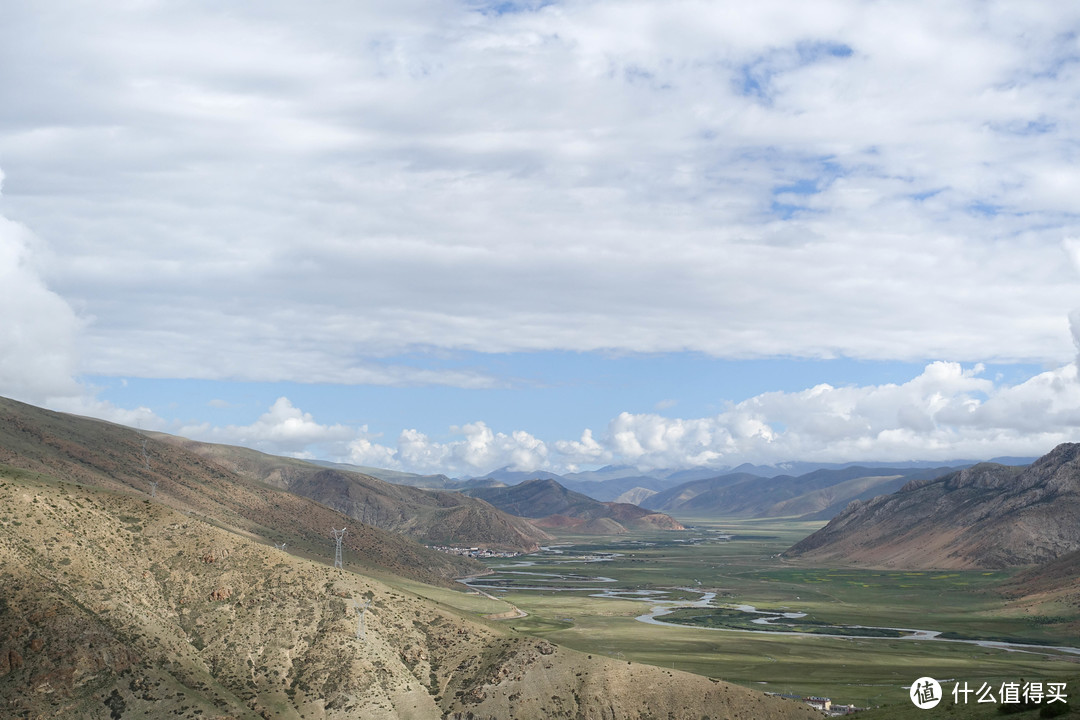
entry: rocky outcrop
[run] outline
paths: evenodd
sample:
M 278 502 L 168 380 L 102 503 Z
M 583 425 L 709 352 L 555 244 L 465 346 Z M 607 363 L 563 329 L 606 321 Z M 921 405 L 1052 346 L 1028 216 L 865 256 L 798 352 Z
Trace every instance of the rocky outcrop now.
M 210 595 L 211 602 L 212 601 L 218 602 L 226 600 L 232 597 L 233 593 L 232 589 L 228 587 L 220 587 L 213 590 Z
M 203 554 L 201 559 L 203 563 L 211 564 L 224 559 L 228 557 L 229 553 L 228 549 L 220 548 Z
M 0 649 L 0 676 L 6 675 L 13 670 L 17 670 L 23 666 L 23 658 L 16 650 L 6 649 Z

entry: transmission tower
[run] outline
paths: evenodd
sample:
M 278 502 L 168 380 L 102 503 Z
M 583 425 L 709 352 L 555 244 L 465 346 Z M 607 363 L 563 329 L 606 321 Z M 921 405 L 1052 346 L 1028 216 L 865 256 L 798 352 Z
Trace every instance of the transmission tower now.
M 336 546 L 334 566 L 337 568 L 343 568 L 342 557 L 342 540 L 346 531 L 344 527 L 340 530 L 332 528 L 332 533 L 336 542 Z
M 275 548 L 279 550 L 284 551 L 285 550 L 285 546 L 286 544 L 284 542 L 280 544 L 274 543 Z
M 156 482 L 151 482 L 151 498 L 156 497 L 156 491 L 158 483 Z
M 365 615 L 372 602 L 369 598 L 363 606 L 359 605 L 355 599 L 352 602 L 354 608 L 358 613 L 358 623 L 356 637 L 362 641 L 366 642 L 366 636 Z

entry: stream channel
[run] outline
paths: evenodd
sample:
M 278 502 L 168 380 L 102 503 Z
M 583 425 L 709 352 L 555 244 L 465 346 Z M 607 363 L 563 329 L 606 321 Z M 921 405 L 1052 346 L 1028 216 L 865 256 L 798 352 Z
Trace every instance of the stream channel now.
M 850 629 L 889 630 L 906 633 L 898 638 L 872 635 L 811 633 L 788 630 L 767 629 L 772 622 L 785 618 L 795 619 L 805 617 L 806 613 L 796 612 L 760 611 L 750 604 L 713 605 L 716 593 L 688 587 L 677 587 L 666 589 L 624 589 L 609 586 L 619 580 L 602 576 L 590 576 L 573 573 L 553 573 L 516 569 L 536 566 L 534 561 L 522 560 L 506 564 L 490 566 L 495 574 L 465 578 L 459 581 L 472 589 L 489 593 L 504 593 L 510 591 L 560 592 L 565 591 L 588 592 L 590 597 L 647 601 L 652 604 L 650 611 L 635 618 L 639 622 L 668 627 L 689 628 L 721 632 L 755 632 L 777 635 L 872 640 L 916 640 L 961 643 L 1016 652 L 1044 654 L 1051 650 L 1080 656 L 1080 648 L 970 639 L 941 638 L 941 631 L 907 628 L 848 625 L 843 627 Z M 750 621 L 763 627 L 759 630 L 708 627 L 664 622 L 661 617 L 681 608 L 703 608 L 723 607 L 761 616 Z M 562 563 L 605 562 L 620 556 L 617 552 L 569 557 L 564 560 L 545 560 L 545 564 Z M 664 599 L 676 592 L 700 594 L 699 600 Z M 507 583 L 534 578 L 536 584 L 520 585 Z M 549 553 L 562 554 L 557 548 L 542 548 Z

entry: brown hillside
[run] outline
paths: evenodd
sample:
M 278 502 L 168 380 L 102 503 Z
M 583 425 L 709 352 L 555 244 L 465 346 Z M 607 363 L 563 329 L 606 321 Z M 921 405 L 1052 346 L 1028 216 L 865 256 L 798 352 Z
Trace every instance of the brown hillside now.
M 540 526 L 551 528 L 565 526 L 566 521 L 560 518 L 574 518 L 584 521 L 589 521 L 606 519 L 615 523 L 593 523 L 596 528 L 607 526 L 618 531 L 616 526 L 633 529 L 664 530 L 685 530 L 683 526 L 671 517 L 627 503 L 601 502 L 585 495 L 569 490 L 553 479 L 534 479 L 513 486 L 474 488 L 462 491 L 470 496 L 483 499 L 499 509 L 517 516 L 535 519 Z M 586 527 L 583 521 L 578 527 Z M 560 516 L 554 519 L 547 519 L 552 516 Z
M 333 558 L 333 544 L 329 529 L 345 527 L 346 561 L 368 568 L 380 568 L 433 583 L 480 570 L 478 563 L 432 551 L 400 535 L 357 522 L 311 500 L 247 479 L 182 447 L 140 435 L 137 431 L 116 424 L 48 411 L 0 397 L 0 464 L 78 483 L 149 498 L 153 483 L 157 483 L 155 501 L 243 534 L 286 545 L 292 551 Z
M 107 489 L 58 481 L 43 475 L 7 468 L 0 471 L 0 691 L 4 717 L 104 720 L 111 718 L 323 719 L 438 720 L 445 718 L 675 718 L 811 718 L 811 709 L 698 676 L 575 653 L 540 640 L 513 637 L 503 628 L 471 620 L 364 576 L 285 553 L 219 526 L 210 515 L 193 515 L 125 488 Z M 352 601 L 372 601 L 361 640 Z
M 1080 548 L 1080 444 L 1062 444 L 1027 468 L 984 463 L 932 480 L 914 480 L 895 493 L 852 504 L 825 527 L 788 550 L 785 555 L 812 558 L 817 561 L 914 568 L 997 568 L 1045 563 Z
M 599 518 L 589 519 L 577 517 L 570 517 L 563 515 L 551 515 L 535 521 L 537 525 L 545 528 L 571 531 L 578 534 L 599 535 L 617 535 L 629 533 L 625 527 L 611 518 Z
M 389 483 L 361 473 L 321 466 L 295 459 L 272 456 L 245 448 L 197 442 L 163 434 L 161 440 L 184 448 L 251 480 L 265 483 L 314 500 L 345 514 L 367 525 L 406 534 L 428 544 L 487 547 L 529 552 L 537 550 L 541 543 L 551 538 L 527 520 L 500 511 L 485 502 L 454 492 L 424 489 Z

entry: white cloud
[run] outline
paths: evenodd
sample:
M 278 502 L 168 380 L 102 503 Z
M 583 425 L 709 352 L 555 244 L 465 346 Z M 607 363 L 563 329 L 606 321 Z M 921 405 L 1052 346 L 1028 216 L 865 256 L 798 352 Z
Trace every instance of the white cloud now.
M 110 402 L 97 399 L 94 394 L 94 388 L 80 386 L 79 390 L 82 394 L 50 398 L 47 404 L 50 409 L 84 416 L 97 418 L 141 430 L 153 430 L 166 432 L 175 431 L 178 425 L 159 416 L 148 407 L 122 408 Z
M 596 440 L 591 429 L 587 428 L 582 432 L 581 438 L 576 441 L 555 441 L 554 446 L 561 457 L 569 465 L 594 464 L 598 465 L 610 462 L 613 457 L 612 452 Z
M 498 382 L 482 373 L 387 367 L 378 359 L 412 349 L 698 351 L 724 357 L 787 356 L 1066 362 L 1074 352 L 1061 315 L 1074 305 L 1080 284 L 1063 263 L 1061 238 L 1080 236 L 1073 209 L 1078 176 L 1072 154 L 1078 133 L 1077 9 L 1065 4 L 916 2 L 887 5 L 838 0 L 824 3 L 570 2 L 518 13 L 483 15 L 468 4 L 261 4 L 236 11 L 139 5 L 104 13 L 79 3 L 49 14 L 26 4 L 0 27 L 0 85 L 19 88 L 21 102 L 0 110 L 0 152 L 9 171 L 8 214 L 35 228 L 53 249 L 46 280 L 94 321 L 81 344 L 79 372 L 111 375 L 490 387 Z
M 578 439 L 545 441 L 523 430 L 500 433 L 481 421 L 450 427 L 448 439 L 435 439 L 415 429 L 403 429 L 393 444 L 384 444 L 364 426 L 326 425 L 281 396 L 256 422 L 245 426 L 182 426 L 164 421 L 143 407 L 129 412 L 99 402 L 85 401 L 69 409 L 148 429 L 163 429 L 200 440 L 249 446 L 274 454 L 323 459 L 422 473 L 444 473 L 452 476 L 479 475 L 494 469 L 568 471 L 607 464 L 634 465 L 643 470 L 702 466 L 724 468 L 747 462 L 769 464 L 795 460 L 827 462 L 983 459 L 1003 455 L 1037 456 L 1058 444 L 1080 440 L 1080 383 L 1074 363 L 1046 371 L 1013 386 L 983 377 L 984 367 L 936 361 L 906 383 L 836 387 L 824 384 L 793 392 L 767 392 L 729 406 L 716 415 L 698 418 L 672 418 L 651 414 L 620 413 L 598 434 L 586 428 Z
M 1080 438 L 1080 384 L 1074 364 L 1043 372 L 1016 386 L 1005 386 L 981 377 L 984 368 L 978 365 L 966 370 L 956 363 L 938 362 L 929 364 L 920 375 L 903 384 L 836 387 L 821 385 L 798 392 L 769 392 L 745 400 L 710 418 L 684 419 L 623 413 L 611 422 L 601 443 L 615 461 L 635 464 L 643 469 L 700 465 L 717 467 L 736 465 L 743 462 L 772 463 L 794 460 L 840 462 L 866 460 L 879 461 L 977 459 L 1000 455 L 1040 455 L 1059 443 Z
M 231 425 L 223 427 L 212 427 L 208 425 L 181 427 L 178 432 L 182 435 L 210 442 L 242 445 L 273 454 L 280 454 L 308 458 L 316 457 L 313 451 L 317 448 L 323 451 L 322 457 L 330 450 L 353 439 L 356 434 L 356 430 L 340 424 L 322 425 L 315 421 L 312 415 L 296 407 L 285 397 L 279 397 L 270 408 L 251 425 L 243 426 Z
M 32 249 L 37 241 L 25 227 L 0 216 L 0 395 L 41 404 L 51 399 L 78 396 L 82 391 L 74 379 L 76 364 L 75 346 L 80 324 L 73 310 L 62 298 L 47 287 L 36 268 Z
M 494 432 L 483 421 L 450 428 L 452 434 L 464 436 L 463 439 L 444 442 L 433 441 L 425 434 L 413 429 L 402 430 L 395 449 L 372 443 L 369 438 L 360 437 L 350 445 L 350 461 L 357 464 L 399 468 L 422 473 L 448 473 L 481 474 L 500 467 L 507 467 L 516 471 L 530 471 L 545 467 L 549 452 L 545 443 L 524 431 L 515 431 L 508 435 Z
M 650 466 L 756 460 L 977 456 L 1044 448 L 1076 429 L 1075 358 L 1080 356 L 1080 318 L 1064 321 L 1080 290 L 1075 155 L 1080 129 L 1080 8 L 1061 3 L 929 2 L 564 2 L 501 15 L 479 13 L 474 5 L 420 1 L 394 4 L 260 3 L 238 10 L 141 4 L 110 10 L 72 2 L 57 12 L 26 3 L 9 10 L 0 26 L 0 87 L 18 90 L 19 102 L 0 106 L 0 156 L 8 173 L 0 232 L 0 393 L 110 418 L 173 427 L 145 409 L 127 410 L 99 402 L 73 378 L 83 375 L 494 388 L 506 383 L 483 369 L 418 367 L 392 358 L 401 353 L 540 351 L 696 352 L 731 358 L 768 356 L 1033 361 L 1059 367 L 1012 388 L 953 363 L 934 363 L 910 383 L 765 393 L 702 419 L 624 413 L 578 439 L 547 439 L 474 421 L 435 439 L 412 428 L 391 442 L 344 425 L 324 425 L 283 398 L 250 426 L 191 426 L 204 439 L 423 470 L 456 472 L 620 462 Z

